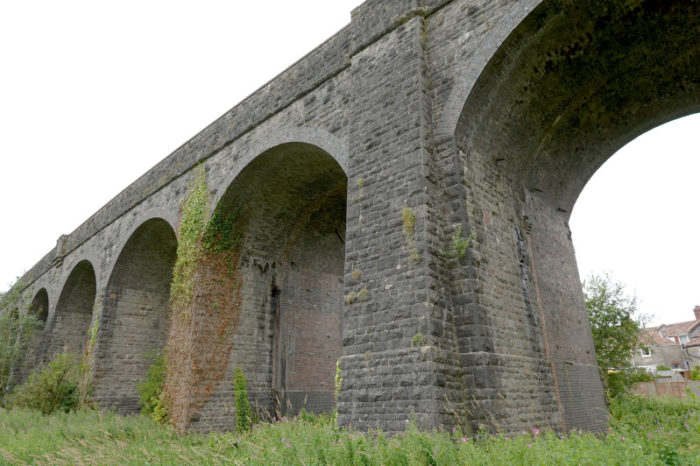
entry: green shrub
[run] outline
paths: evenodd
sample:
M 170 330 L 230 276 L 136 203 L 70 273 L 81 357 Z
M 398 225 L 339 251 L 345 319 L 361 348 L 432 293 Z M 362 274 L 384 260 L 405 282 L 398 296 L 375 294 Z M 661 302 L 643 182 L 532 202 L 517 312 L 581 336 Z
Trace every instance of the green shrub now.
M 696 381 L 700 381 L 700 366 L 696 366 L 691 369 L 690 376 L 691 380 Z
M 79 365 L 77 356 L 73 354 L 62 354 L 57 356 L 39 371 L 33 372 L 26 383 L 16 387 L 9 397 L 8 406 L 13 407 L 20 407 L 39 410 L 44 414 L 50 414 L 56 411 L 68 412 L 79 408 L 79 392 L 78 388 L 79 378 Z
M 245 432 L 249 431 L 252 424 L 251 409 L 247 392 L 247 384 L 245 374 L 237 367 L 234 372 L 234 392 L 236 411 L 236 426 L 238 432 Z
M 658 365 L 656 368 L 657 371 L 670 371 L 671 369 L 670 367 L 663 365 Z
M 167 368 L 166 359 L 162 353 L 154 350 L 150 354 L 151 364 L 148 369 L 146 379 L 137 386 L 140 396 L 140 401 L 142 408 L 142 413 L 148 415 L 153 415 L 157 407 L 161 401 L 161 397 L 167 374 Z

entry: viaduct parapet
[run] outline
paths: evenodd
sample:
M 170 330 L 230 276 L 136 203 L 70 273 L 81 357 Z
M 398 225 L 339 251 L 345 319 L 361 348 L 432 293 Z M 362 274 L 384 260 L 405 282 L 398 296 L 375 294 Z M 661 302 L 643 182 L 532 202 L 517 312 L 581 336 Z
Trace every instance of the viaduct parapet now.
M 175 151 L 66 237 L 21 279 L 23 301 L 47 323 L 41 335 L 36 334 L 21 373 L 63 351 L 86 352 L 92 360 L 95 402 L 125 413 L 139 410 L 136 385 L 146 376 L 149 351 L 167 349 L 171 364 L 167 388 L 176 425 L 182 429 L 231 429 L 235 422 L 232 385 L 234 367 L 246 373 L 251 401 L 261 409 L 325 411 L 337 407 L 339 424 L 398 431 L 412 412 L 423 427 L 486 424 L 507 432 L 535 426 L 604 430 L 607 413 L 567 220 L 578 196 L 593 172 L 624 144 L 655 125 L 700 110 L 700 2 L 692 0 L 640 1 L 496 0 L 369 0 L 354 10 L 350 24 Z M 343 384 L 334 402 L 336 361 Z

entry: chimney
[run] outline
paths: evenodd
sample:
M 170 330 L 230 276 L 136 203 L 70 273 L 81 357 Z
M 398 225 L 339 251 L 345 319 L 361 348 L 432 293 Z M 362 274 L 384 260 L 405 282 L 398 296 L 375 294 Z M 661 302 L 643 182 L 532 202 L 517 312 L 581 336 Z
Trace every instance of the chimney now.
M 698 320 L 700 320 L 700 305 L 696 305 L 694 308 L 695 319 Z

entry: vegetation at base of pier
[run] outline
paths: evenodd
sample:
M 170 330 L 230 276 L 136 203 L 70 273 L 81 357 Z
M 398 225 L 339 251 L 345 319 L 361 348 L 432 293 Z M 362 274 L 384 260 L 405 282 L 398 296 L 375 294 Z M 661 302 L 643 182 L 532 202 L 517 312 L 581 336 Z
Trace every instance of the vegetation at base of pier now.
M 236 367 L 234 373 L 234 381 L 233 385 L 234 391 L 234 396 L 236 411 L 236 431 L 240 433 L 248 432 L 253 424 L 253 417 L 248 397 L 246 377 L 242 370 Z
M 95 349 L 99 327 L 99 323 L 101 320 L 102 309 L 100 304 L 101 300 L 97 298 L 93 311 L 93 318 L 91 326 L 88 330 L 88 334 L 79 368 L 79 378 L 78 383 L 79 403 L 82 407 L 90 404 L 90 400 L 93 390 L 93 377 L 95 358 Z
M 60 412 L 44 417 L 40 412 L 20 409 L 0 411 L 0 463 L 15 464 L 247 464 L 420 465 L 443 464 L 525 465 L 538 464 L 623 464 L 649 465 L 664 464 L 697 464 L 700 460 L 700 404 L 690 399 L 681 400 L 633 397 L 621 397 L 612 402 L 609 432 L 597 435 L 575 429 L 563 435 L 537 425 L 511 435 L 488 433 L 485 429 L 473 434 L 465 434 L 458 430 L 438 429 L 429 433 L 419 430 L 411 419 L 407 419 L 405 432 L 390 436 L 378 430 L 363 433 L 350 429 L 336 428 L 330 418 L 306 414 L 290 419 L 284 418 L 272 423 L 256 424 L 246 433 L 178 434 L 173 428 L 158 425 L 146 416 L 121 417 L 113 413 L 88 410 L 68 414 Z
M 40 411 L 44 415 L 52 414 L 57 411 L 68 412 L 76 410 L 80 407 L 80 366 L 77 355 L 68 353 L 58 355 L 40 369 L 34 371 L 26 382 L 16 387 L 5 397 L 4 404 L 10 408 L 26 408 Z
M 30 338 L 35 331 L 43 327 L 43 322 L 26 309 L 21 309 L 21 293 L 24 288 L 18 280 L 0 300 L 0 407 L 4 397 L 13 384 L 13 372 L 24 357 L 28 348 Z
M 153 351 L 148 355 L 151 362 L 147 372 L 146 379 L 137 385 L 137 389 L 140 395 L 140 401 L 142 409 L 142 414 L 150 416 L 158 422 L 163 422 L 167 417 L 164 412 L 163 399 L 162 395 L 167 375 L 167 369 L 166 358 L 163 352 Z

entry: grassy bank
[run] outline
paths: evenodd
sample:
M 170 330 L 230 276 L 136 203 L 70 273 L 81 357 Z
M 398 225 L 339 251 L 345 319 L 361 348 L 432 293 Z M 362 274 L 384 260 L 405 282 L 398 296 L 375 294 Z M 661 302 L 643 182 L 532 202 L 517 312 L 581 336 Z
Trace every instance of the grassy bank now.
M 126 417 L 94 411 L 47 416 L 24 410 L 0 411 L 0 463 L 7 464 L 362 464 L 494 464 L 700 464 L 700 403 L 689 401 L 632 398 L 616 401 L 612 407 L 609 433 L 603 437 L 576 431 L 564 435 L 535 429 L 510 436 L 481 433 L 465 435 L 459 432 L 420 432 L 409 422 L 406 433 L 389 438 L 380 432 L 366 434 L 333 428 L 329 421 L 310 418 L 285 419 L 273 424 L 256 425 L 251 433 L 243 435 L 227 433 L 179 436 L 171 429 L 158 426 L 144 416 Z

